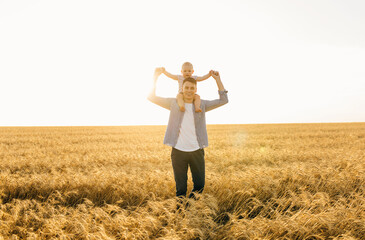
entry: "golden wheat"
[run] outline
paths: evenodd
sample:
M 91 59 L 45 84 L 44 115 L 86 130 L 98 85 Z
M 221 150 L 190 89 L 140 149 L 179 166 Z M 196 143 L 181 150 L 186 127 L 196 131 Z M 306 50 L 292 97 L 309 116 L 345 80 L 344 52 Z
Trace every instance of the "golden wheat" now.
M 341 123 L 335 124 L 209 125 L 208 132 L 210 145 L 206 150 L 206 187 L 199 200 L 189 200 L 189 207 L 176 212 L 175 189 L 170 157 L 170 148 L 162 144 L 165 127 L 158 126 L 108 127 L 28 127 L 0 128 L 0 239 L 244 239 L 365 239 L 365 123 Z M 192 185 L 189 179 L 189 190 Z

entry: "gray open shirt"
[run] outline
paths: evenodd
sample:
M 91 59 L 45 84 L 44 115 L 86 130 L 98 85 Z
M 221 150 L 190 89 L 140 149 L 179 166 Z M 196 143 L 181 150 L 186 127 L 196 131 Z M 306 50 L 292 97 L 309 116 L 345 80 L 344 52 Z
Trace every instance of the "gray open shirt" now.
M 153 94 L 151 94 L 148 98 L 150 101 L 166 109 L 170 110 L 169 122 L 168 123 L 163 143 L 168 146 L 175 147 L 179 136 L 180 127 L 184 116 L 184 112 L 180 111 L 176 98 L 167 98 L 159 97 Z M 202 112 L 195 112 L 195 107 L 193 103 L 194 118 L 196 134 L 198 143 L 200 148 L 204 148 L 208 146 L 208 138 L 207 134 L 205 113 L 216 108 L 228 103 L 228 99 L 227 92 L 229 92 L 225 90 L 223 91 L 218 91 L 219 95 L 219 99 L 211 100 L 201 100 L 201 106 Z

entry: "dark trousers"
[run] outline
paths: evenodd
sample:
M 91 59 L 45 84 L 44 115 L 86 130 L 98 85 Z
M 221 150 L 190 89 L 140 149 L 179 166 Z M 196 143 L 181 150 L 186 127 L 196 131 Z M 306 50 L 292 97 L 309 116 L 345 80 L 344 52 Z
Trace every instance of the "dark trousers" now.
M 205 162 L 204 155 L 205 157 L 204 149 L 200 149 L 192 152 L 185 152 L 172 148 L 171 157 L 174 174 L 176 185 L 176 196 L 181 197 L 186 197 L 188 176 L 187 174 L 189 165 L 192 174 L 192 178 L 194 185 L 193 189 L 189 196 L 189 198 L 195 197 L 194 193 L 200 193 L 203 191 L 205 183 Z

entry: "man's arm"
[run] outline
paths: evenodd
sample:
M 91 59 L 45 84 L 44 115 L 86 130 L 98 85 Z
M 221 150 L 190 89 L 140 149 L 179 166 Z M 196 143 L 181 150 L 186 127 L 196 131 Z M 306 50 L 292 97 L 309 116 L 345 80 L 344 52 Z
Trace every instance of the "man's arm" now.
M 213 73 L 212 69 L 209 73 L 203 76 L 198 77 L 200 76 L 198 76 L 196 79 L 196 81 L 201 82 L 199 81 L 203 81 L 207 79 L 212 76 L 212 71 Z
M 156 96 L 156 86 L 158 77 L 161 75 L 162 71 L 162 69 L 160 68 L 156 68 L 154 73 L 153 80 L 153 87 L 151 92 L 148 97 L 148 100 L 160 106 L 169 110 L 170 110 L 171 102 L 172 99 L 168 98 L 164 98 Z
M 219 95 L 219 99 L 207 101 L 203 101 L 205 102 L 205 112 L 207 112 L 214 109 L 219 107 L 227 103 L 228 103 L 228 99 L 227 92 L 224 87 L 222 82 L 218 71 L 212 71 L 212 76 L 216 81 L 216 82 L 218 89 Z
M 168 77 L 174 80 L 178 80 L 178 75 L 174 75 L 166 71 L 164 67 L 161 68 L 163 74 L 164 74 Z

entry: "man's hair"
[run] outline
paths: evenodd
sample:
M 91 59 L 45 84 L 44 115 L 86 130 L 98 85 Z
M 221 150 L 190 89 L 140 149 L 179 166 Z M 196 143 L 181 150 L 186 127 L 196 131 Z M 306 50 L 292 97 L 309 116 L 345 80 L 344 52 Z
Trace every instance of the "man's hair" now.
M 197 83 L 196 79 L 190 77 L 186 78 L 183 80 L 183 86 L 185 82 L 190 82 L 196 85 L 197 85 Z
M 182 67 L 186 66 L 190 66 L 193 67 L 193 66 L 190 62 L 187 62 L 183 63 Z

